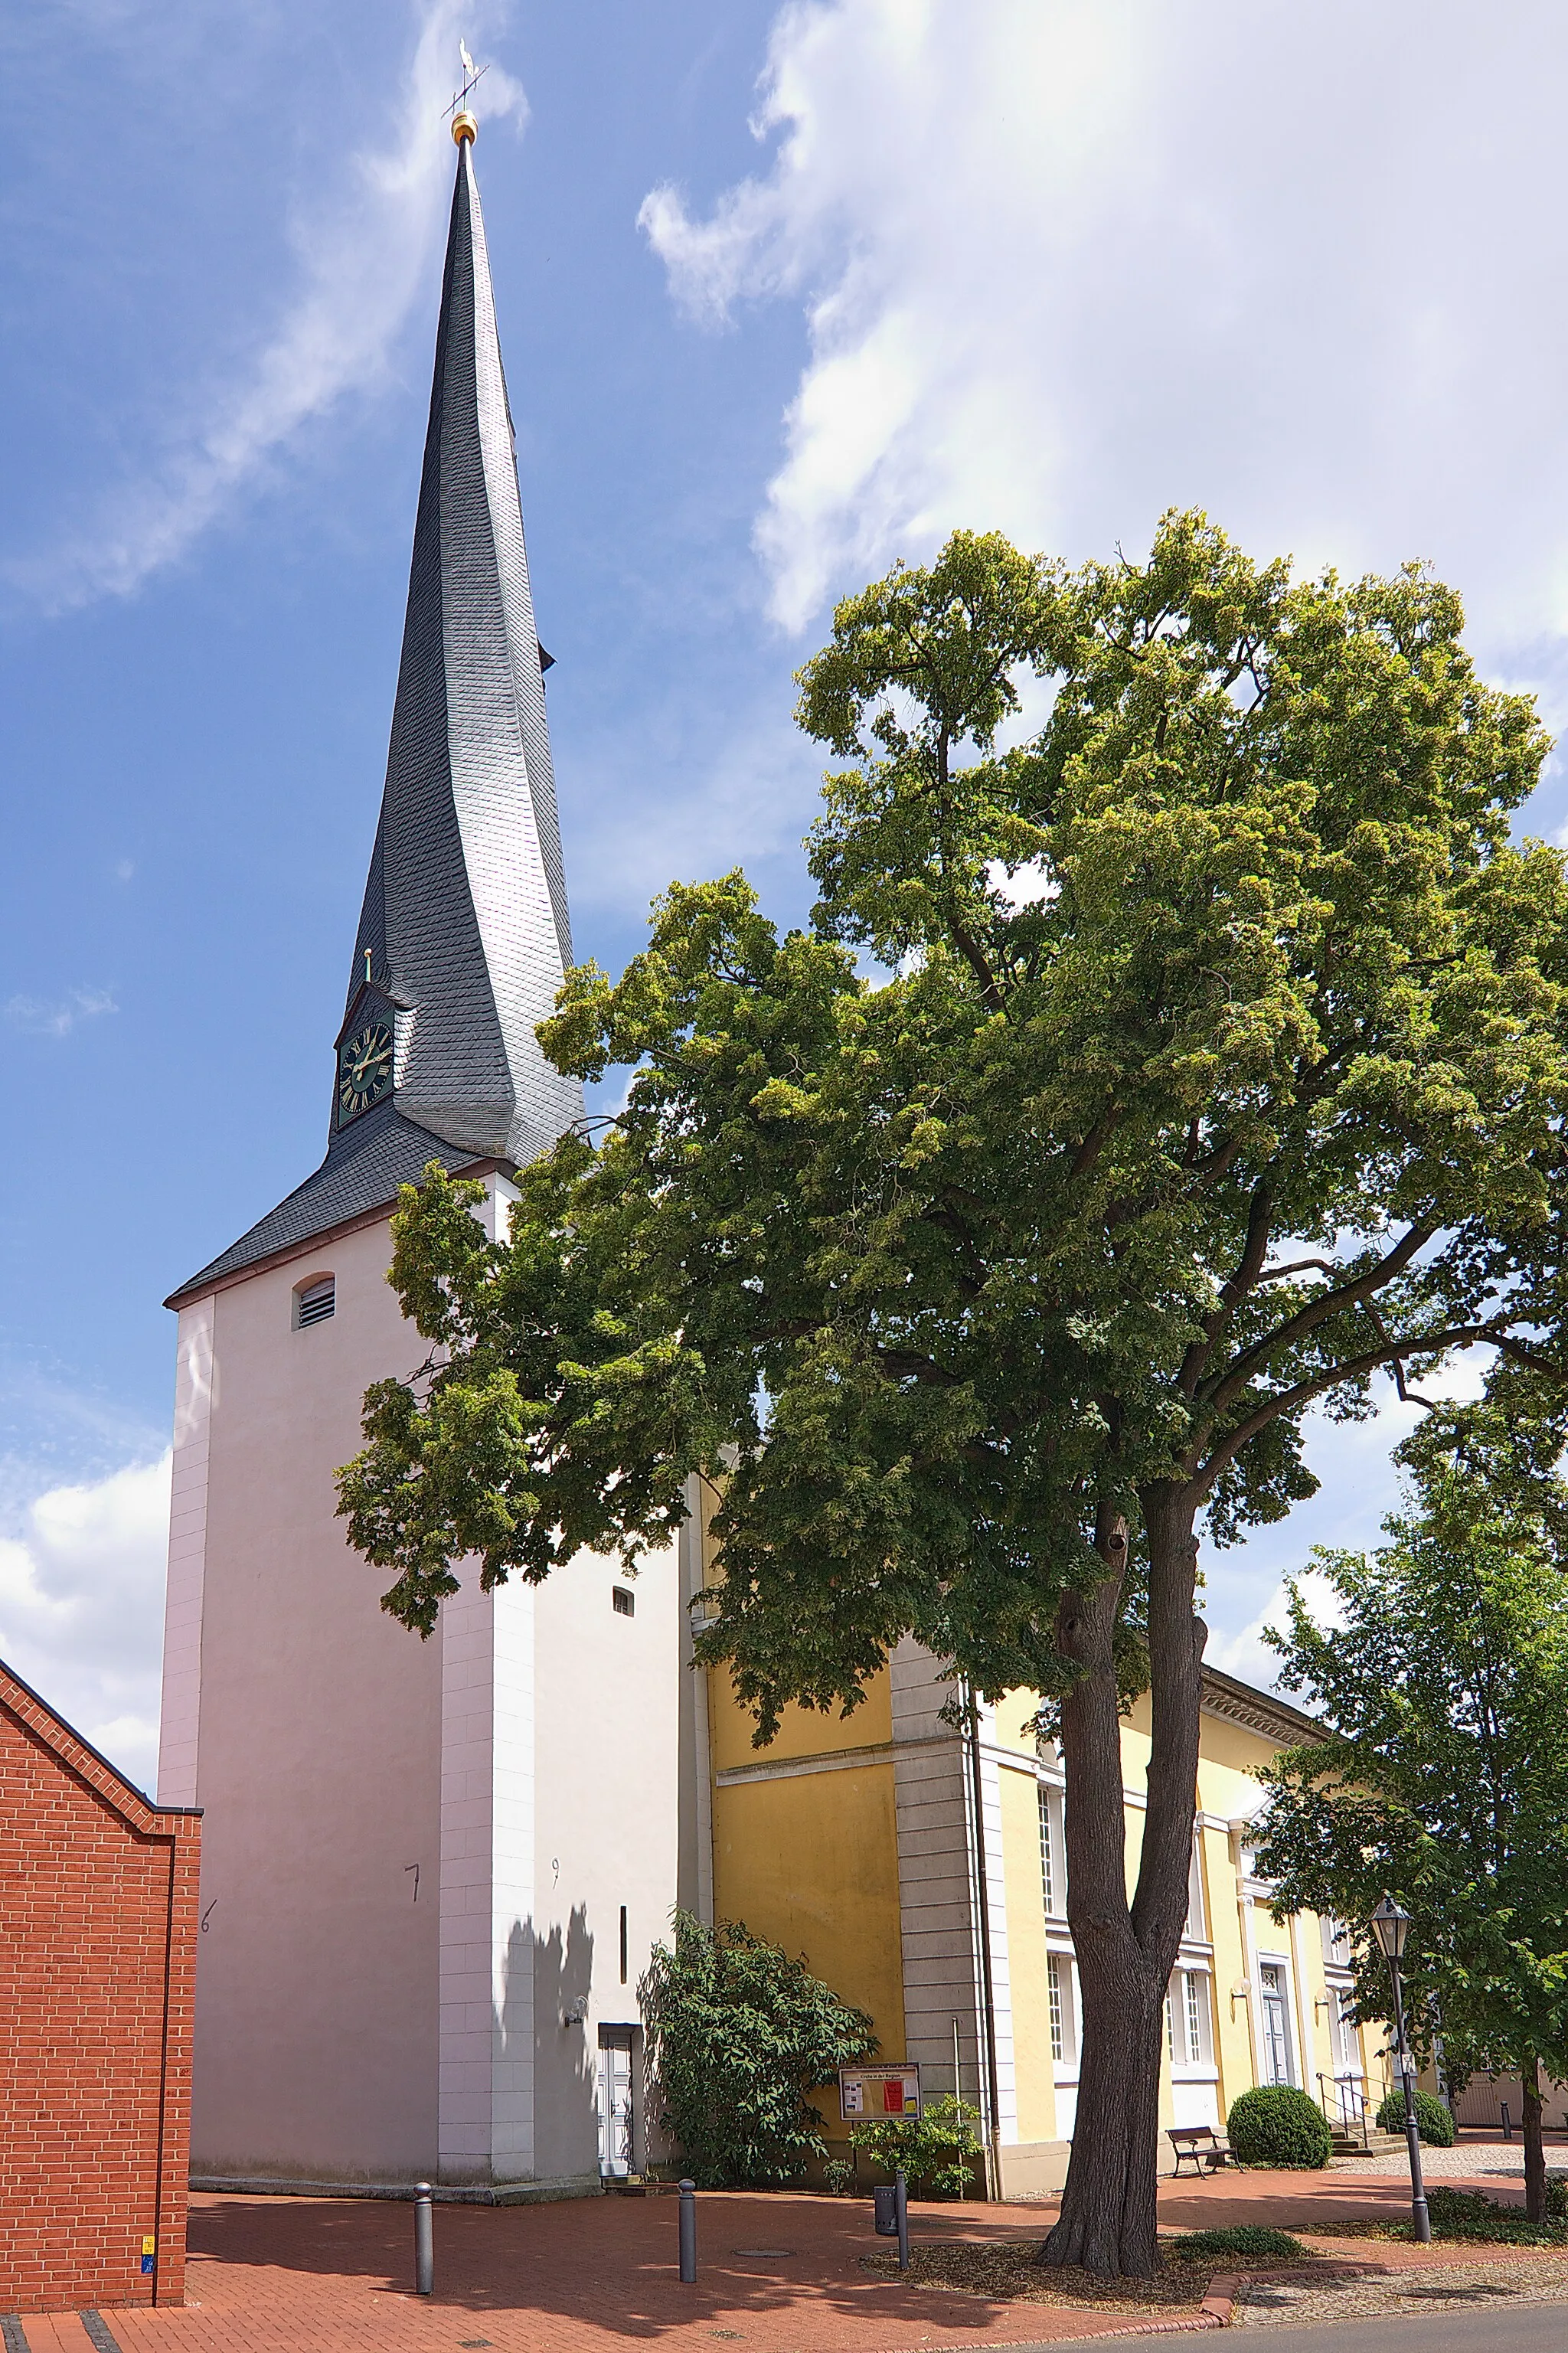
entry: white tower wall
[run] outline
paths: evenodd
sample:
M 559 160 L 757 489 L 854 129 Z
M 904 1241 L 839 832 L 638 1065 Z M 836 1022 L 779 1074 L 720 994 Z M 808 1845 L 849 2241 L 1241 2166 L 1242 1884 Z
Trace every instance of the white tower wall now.
M 237 1280 L 183 1310 L 176 1516 L 172 1533 L 162 1799 L 205 1807 L 192 2171 L 205 2179 L 584 2186 L 598 2179 L 598 2027 L 637 2027 L 636 1987 L 677 1898 L 680 1818 L 680 1600 L 674 1548 L 628 1580 L 612 1561 L 584 1555 L 538 1591 L 514 1585 L 486 1597 L 470 1571 L 425 1643 L 378 1608 L 383 1577 L 352 1551 L 335 1511 L 334 1471 L 360 1447 L 359 1402 L 372 1380 L 412 1372 L 426 1352 L 385 1282 L 392 1240 L 385 1216 Z M 295 1291 L 330 1272 L 337 1288 L 331 1319 L 296 1329 Z M 634 1615 L 615 1610 L 616 1583 L 634 1592 Z M 626 1982 L 620 1978 L 621 1906 L 627 1914 Z

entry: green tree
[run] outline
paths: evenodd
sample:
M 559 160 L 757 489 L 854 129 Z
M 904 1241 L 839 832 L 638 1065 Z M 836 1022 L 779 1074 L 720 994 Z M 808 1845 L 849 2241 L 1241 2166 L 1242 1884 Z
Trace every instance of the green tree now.
M 1258 1868 L 1279 1883 L 1278 1914 L 1304 1905 L 1362 1924 L 1385 1888 L 1413 1915 L 1404 1974 L 1415 2048 L 1429 2056 L 1435 2019 L 1440 2021 L 1445 2068 L 1456 2082 L 1477 2069 L 1521 2075 L 1528 2216 L 1545 2217 L 1541 2072 L 1568 2080 L 1568 1488 L 1557 1469 L 1565 1430 L 1561 1401 L 1504 1371 L 1477 1406 L 1437 1409 L 1399 1451 L 1413 1482 L 1408 1510 L 1385 1523 L 1390 1542 L 1372 1555 L 1321 1550 L 1314 1557 L 1334 1597 L 1336 1623 L 1318 1625 L 1299 1586 L 1290 1588 L 1289 1633 L 1274 1635 L 1287 1688 L 1308 1693 L 1330 1728 L 1326 1741 L 1283 1753 L 1267 1775 Z M 1388 1985 L 1382 1956 L 1363 1934 L 1356 1954 L 1356 2000 L 1363 2017 L 1387 2016 Z
M 673 1944 L 656 1947 L 638 1990 L 658 2116 L 700 2187 L 775 2186 L 799 2179 L 809 2158 L 826 2156 L 819 2115 L 810 2103 L 810 2092 L 836 2078 L 838 2066 L 866 2060 L 878 2047 L 868 2015 L 842 2000 L 799 1961 L 738 1923 L 703 1924 L 689 1914 L 675 1915 Z
M 1142 2275 L 1154 2268 L 1158 2069 L 1163 2003 L 1184 1916 L 1199 1732 L 1198 1520 L 1219 1543 L 1310 1493 L 1302 1417 L 1368 1411 L 1370 1381 L 1472 1344 L 1551 1354 L 1564 1086 L 1563 860 L 1509 834 L 1546 746 L 1529 702 L 1485 687 L 1463 649 L 1458 600 L 1415 570 L 1352 586 L 1254 565 L 1200 516 L 1169 516 L 1146 562 L 1064 567 L 959 533 L 930 570 L 900 569 L 837 609 L 832 642 L 801 673 L 800 723 L 837 759 L 809 852 L 820 892 L 811 931 L 778 936 L 741 876 L 668 891 L 620 981 L 578 967 L 541 1038 L 559 1066 L 591 1079 L 633 1065 L 626 1105 L 596 1150 L 576 1136 L 523 1173 L 510 1242 L 492 1247 L 438 1172 L 397 1213 L 394 1282 L 434 1352 L 421 1375 L 367 1394 L 366 1451 L 342 1478 L 353 1543 L 396 1575 L 384 1606 L 427 1631 L 459 1555 L 479 1553 L 486 1578 L 542 1577 L 583 1544 L 635 1555 L 678 1524 L 691 1471 L 722 1479 L 723 1583 L 700 1654 L 730 1668 L 766 1740 L 785 1701 L 849 1710 L 898 1639 L 912 1632 L 982 1694 L 1026 1684 L 1060 1708 L 1069 1897 L 1086 2016 L 1078 2131 L 1050 2260 Z M 1153 1746 L 1136 1887 L 1124 1879 L 1119 1707 L 1147 1686 Z M 1043 725 L 1019 743 L 1025 691 L 1049 700 Z

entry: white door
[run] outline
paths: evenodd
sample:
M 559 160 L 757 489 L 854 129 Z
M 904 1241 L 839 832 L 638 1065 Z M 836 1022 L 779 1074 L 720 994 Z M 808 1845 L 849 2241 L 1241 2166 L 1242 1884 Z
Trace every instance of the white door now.
M 1263 2060 L 1266 2082 L 1276 2084 L 1291 2084 L 1294 2079 L 1290 2042 L 1289 2021 L 1283 1968 L 1277 1964 L 1265 1964 L 1260 1967 Z
M 600 2029 L 598 2105 L 600 2170 L 603 2177 L 625 2178 L 631 2172 L 633 2158 L 632 2031 L 631 2027 Z

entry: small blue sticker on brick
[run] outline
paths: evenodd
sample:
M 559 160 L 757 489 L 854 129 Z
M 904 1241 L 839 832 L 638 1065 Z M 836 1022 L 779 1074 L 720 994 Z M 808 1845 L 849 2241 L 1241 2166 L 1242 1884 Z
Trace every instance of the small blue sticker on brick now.
M 141 2258 L 141 2271 L 143 2275 L 151 2275 L 154 2269 L 155 2257 L 151 2253 L 144 2253 Z

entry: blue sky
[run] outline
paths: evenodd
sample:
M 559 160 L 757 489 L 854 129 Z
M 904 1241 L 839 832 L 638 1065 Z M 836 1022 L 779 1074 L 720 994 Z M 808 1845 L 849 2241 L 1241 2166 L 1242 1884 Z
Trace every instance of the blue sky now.
M 1427 556 L 1463 590 L 1488 672 L 1537 689 L 1554 724 L 1568 690 L 1568 489 L 1563 216 L 1554 166 L 1568 26 L 1544 5 L 1481 15 L 1445 0 L 1327 0 L 1317 9 L 1153 0 L 704 0 L 365 1 L 32 0 L 0 26 L 0 441 L 6 478 L 0 514 L 0 1058 L 10 1151 L 0 1235 L 0 1650 L 138 1773 L 150 1769 L 173 1329 L 161 1298 L 310 1171 L 324 1145 L 333 1032 L 385 754 L 432 345 L 458 35 L 490 59 L 478 158 L 514 413 L 579 948 L 615 968 L 637 944 L 653 889 L 743 860 L 780 915 L 797 916 L 817 762 L 790 730 L 791 673 L 822 634 L 833 596 L 963 522 L 1075 557 L 1142 543 L 1163 506 L 1201 502 L 1257 551 L 1355 569 Z M 1252 1672 L 1250 1625 L 1313 1537 L 1370 1538 L 1388 1497 L 1388 1423 L 1321 1441 L 1325 1494 L 1282 1530 L 1211 1563 L 1215 1654 Z M 1555 767 L 1529 821 L 1553 835 L 1568 814 Z

